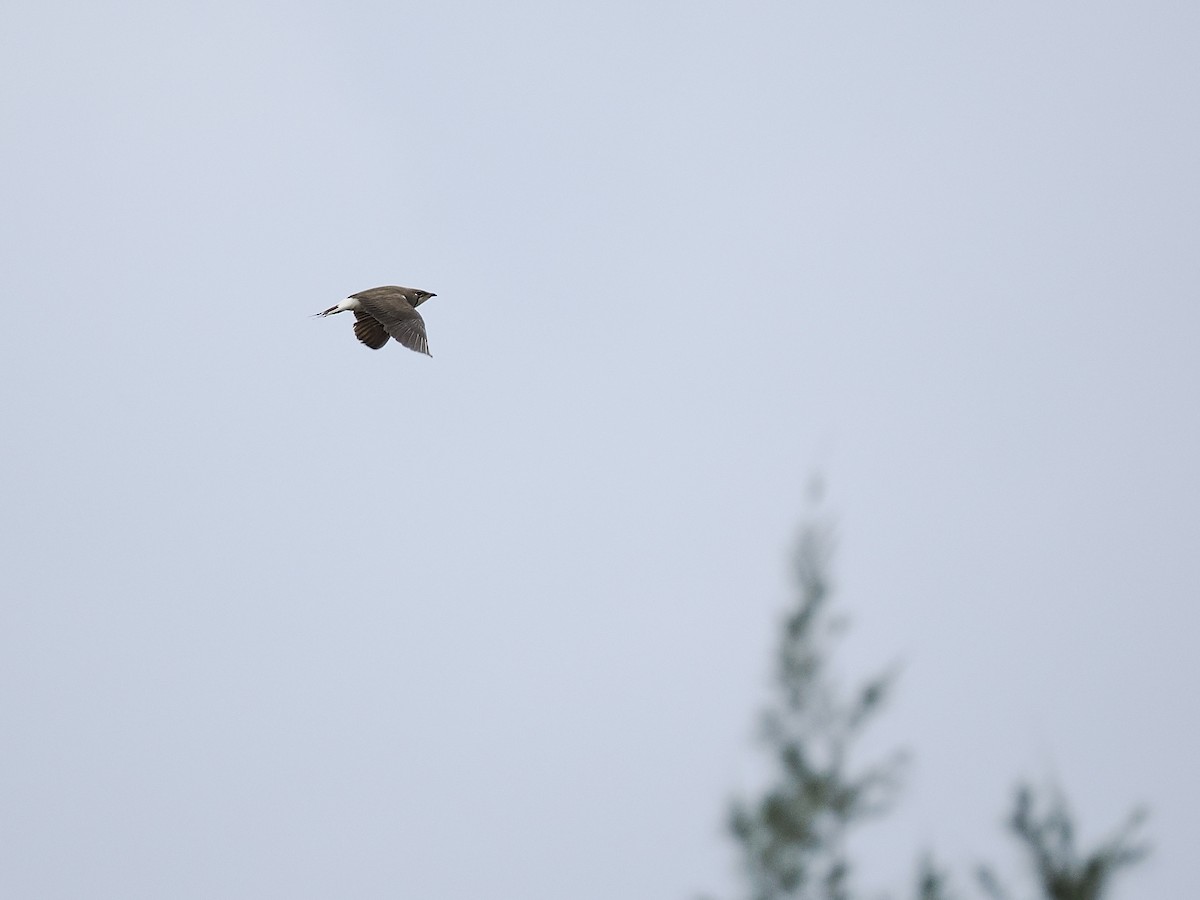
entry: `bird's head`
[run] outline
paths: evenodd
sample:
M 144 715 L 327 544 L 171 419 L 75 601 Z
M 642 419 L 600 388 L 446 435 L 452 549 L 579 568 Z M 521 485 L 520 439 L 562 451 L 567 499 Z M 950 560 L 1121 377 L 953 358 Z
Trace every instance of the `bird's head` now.
M 437 296 L 436 294 L 418 289 L 414 291 L 414 298 L 411 303 L 415 307 L 419 305 L 429 298 Z

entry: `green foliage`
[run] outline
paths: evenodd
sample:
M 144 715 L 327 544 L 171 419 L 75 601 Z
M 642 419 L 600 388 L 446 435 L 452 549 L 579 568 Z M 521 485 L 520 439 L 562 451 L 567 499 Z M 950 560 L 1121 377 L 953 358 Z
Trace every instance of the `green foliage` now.
M 886 809 L 896 794 L 903 760 L 901 756 L 855 772 L 848 759 L 852 742 L 883 704 L 892 679 L 886 675 L 873 678 L 845 699 L 834 690 L 827 668 L 827 642 L 842 626 L 829 612 L 830 585 L 828 567 L 832 539 L 828 528 L 815 522 L 803 530 L 796 556 L 797 602 L 784 624 L 777 664 L 777 698 L 764 715 L 762 732 L 776 763 L 775 782 L 757 803 L 735 802 L 730 813 L 730 829 L 743 850 L 745 869 L 754 900 L 849 900 L 851 865 L 843 849 L 849 827 Z
M 949 890 L 948 875 L 936 866 L 931 857 L 927 856 L 921 862 L 918 873 L 916 900 L 954 900 L 954 896 Z
M 846 624 L 829 612 L 832 537 L 829 525 L 813 520 L 803 529 L 795 557 L 796 603 L 784 620 L 775 671 L 775 697 L 763 715 L 763 737 L 774 763 L 772 781 L 757 801 L 734 801 L 729 814 L 729 829 L 739 845 L 751 900 L 853 900 L 852 864 L 846 852 L 846 836 L 853 826 L 888 809 L 898 793 L 905 759 L 902 753 L 859 770 L 850 765 L 852 743 L 885 703 L 894 678 L 889 673 L 872 678 L 846 696 L 836 690 L 828 663 L 830 641 Z M 1018 789 L 1008 826 L 1032 863 L 1035 896 L 1044 900 L 1103 900 L 1116 872 L 1140 860 L 1149 850 L 1132 838 L 1145 816 L 1137 812 L 1114 836 L 1084 856 L 1076 850 L 1074 821 L 1060 793 L 1052 790 L 1044 812 L 1032 788 L 1022 785 Z M 926 857 L 919 865 L 915 887 L 915 900 L 956 900 L 947 874 Z M 992 900 L 1014 900 L 989 867 L 977 868 L 977 887 Z
M 1047 900 L 1100 900 L 1105 896 L 1116 872 L 1142 859 L 1150 851 L 1147 845 L 1134 842 L 1133 835 L 1145 818 L 1144 811 L 1135 812 L 1113 836 L 1087 855 L 1081 856 L 1075 846 L 1075 825 L 1065 801 L 1057 790 L 1052 790 L 1045 811 L 1039 815 L 1037 797 L 1027 784 L 1017 788 L 1009 826 L 1029 858 L 1043 897 Z M 994 900 L 1007 900 L 1010 896 L 1002 887 L 997 877 L 987 866 L 980 866 L 977 875 L 981 887 Z

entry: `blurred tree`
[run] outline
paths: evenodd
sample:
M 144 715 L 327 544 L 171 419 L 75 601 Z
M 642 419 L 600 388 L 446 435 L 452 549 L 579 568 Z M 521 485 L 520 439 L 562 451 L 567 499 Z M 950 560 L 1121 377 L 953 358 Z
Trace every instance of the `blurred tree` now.
M 1009 826 L 1031 862 L 1036 882 L 1046 900 L 1100 900 L 1107 895 L 1113 876 L 1117 871 L 1142 859 L 1149 851 L 1148 845 L 1134 841 L 1134 834 L 1146 816 L 1143 811 L 1136 811 L 1113 836 L 1087 855 L 1080 856 L 1075 847 L 1075 825 L 1064 798 L 1058 790 L 1050 789 L 1046 811 L 1040 816 L 1037 811 L 1038 801 L 1029 785 L 1020 785 L 1016 791 L 1014 810 L 1009 819 Z M 998 879 L 988 866 L 979 866 L 977 876 L 983 891 L 996 900 L 1008 900 L 1012 895 L 1002 887 Z
M 880 711 L 895 678 L 889 672 L 876 676 L 846 696 L 836 690 L 828 666 L 830 640 L 845 629 L 845 620 L 830 613 L 832 532 L 828 523 L 814 516 L 803 529 L 795 557 L 797 604 L 784 621 L 775 672 L 776 696 L 763 715 L 763 737 L 774 761 L 771 782 L 757 801 L 736 800 L 731 807 L 728 826 L 739 846 L 750 900 L 852 900 L 856 895 L 851 882 L 852 864 L 846 852 L 846 835 L 856 825 L 889 809 L 899 790 L 905 762 L 902 752 L 858 770 L 850 765 L 850 748 L 867 723 Z M 1026 785 L 1018 787 L 1009 826 L 1033 864 L 1036 896 L 1049 900 L 1102 900 L 1116 872 L 1144 857 L 1148 847 L 1133 842 L 1132 834 L 1145 816 L 1137 812 L 1117 834 L 1088 855 L 1080 856 L 1075 849 L 1073 820 L 1061 795 L 1053 789 L 1046 812 L 1040 815 L 1034 791 Z M 955 900 L 947 875 L 928 856 L 919 864 L 915 894 L 917 900 Z M 980 889 L 993 900 L 1013 900 L 991 869 L 981 865 L 976 873 Z
M 794 562 L 799 601 L 785 620 L 777 662 L 777 698 L 763 716 L 763 736 L 775 759 L 775 782 L 756 803 L 734 802 L 730 815 L 730 827 L 743 852 L 744 866 L 754 900 L 849 900 L 851 865 L 845 851 L 845 834 L 856 823 L 885 811 L 898 789 L 903 760 L 902 754 L 854 773 L 848 757 L 852 742 L 882 705 L 892 680 L 889 674 L 870 679 L 847 699 L 835 691 L 827 669 L 828 643 L 846 624 L 829 613 L 830 584 L 828 575 L 832 538 L 829 526 L 816 520 L 803 530 Z
M 918 873 L 916 900 L 955 900 L 955 895 L 949 891 L 947 874 L 936 866 L 931 857 L 927 855 L 921 862 Z

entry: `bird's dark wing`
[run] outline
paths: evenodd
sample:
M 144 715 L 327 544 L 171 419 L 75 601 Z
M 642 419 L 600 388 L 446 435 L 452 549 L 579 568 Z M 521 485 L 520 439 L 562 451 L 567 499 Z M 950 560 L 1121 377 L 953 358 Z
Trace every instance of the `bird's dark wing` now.
M 379 349 L 386 344 L 390 336 L 382 324 L 371 315 L 360 310 L 355 310 L 355 316 L 354 331 L 357 338 L 364 344 L 372 349 Z
M 416 310 L 410 308 L 391 316 L 382 323 L 388 334 L 407 348 L 426 355 L 430 355 L 423 319 Z
M 362 292 L 354 296 L 358 299 L 364 312 L 376 320 L 389 335 L 406 347 L 417 352 L 430 355 L 423 319 L 408 301 L 404 293 L 408 289 L 380 288 Z

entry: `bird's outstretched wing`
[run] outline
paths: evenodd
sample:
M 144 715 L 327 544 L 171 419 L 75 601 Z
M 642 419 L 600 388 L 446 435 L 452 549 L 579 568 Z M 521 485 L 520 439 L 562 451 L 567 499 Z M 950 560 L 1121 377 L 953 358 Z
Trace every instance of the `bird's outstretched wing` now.
M 406 347 L 417 352 L 430 355 L 423 319 L 410 303 L 406 289 L 382 288 L 368 290 L 355 295 L 361 306 L 361 310 L 377 321 L 387 334 Z
M 386 344 L 390 337 L 387 331 L 379 321 L 371 315 L 360 310 L 355 310 L 356 321 L 354 325 L 354 333 L 359 340 L 372 349 L 380 349 Z
M 426 335 L 423 319 L 416 310 L 410 309 L 397 314 L 382 322 L 383 328 L 396 340 L 409 349 L 431 356 Z

